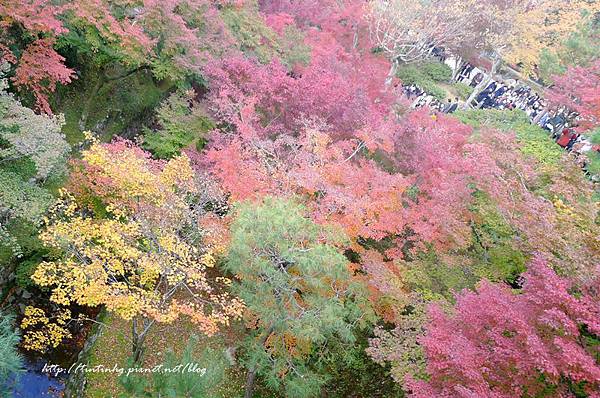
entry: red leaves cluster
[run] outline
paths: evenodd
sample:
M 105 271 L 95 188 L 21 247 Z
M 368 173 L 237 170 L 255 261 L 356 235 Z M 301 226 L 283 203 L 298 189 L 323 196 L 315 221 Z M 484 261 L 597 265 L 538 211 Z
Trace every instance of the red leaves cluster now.
M 164 0 L 124 1 L 120 6 L 129 11 L 124 18 L 118 18 L 111 14 L 112 6 L 107 0 L 76 0 L 60 3 L 47 0 L 20 1 L 10 0 L 0 0 L 0 28 L 17 24 L 37 39 L 26 46 L 20 59 L 16 58 L 5 43 L 0 43 L 0 54 L 3 59 L 17 65 L 16 75 L 13 81 L 18 90 L 32 92 L 35 97 L 37 108 L 42 112 L 51 113 L 47 96 L 54 91 L 57 84 L 68 84 L 74 77 L 74 71 L 64 65 L 64 58 L 52 48 L 57 37 L 68 32 L 64 21 L 83 22 L 96 29 L 104 42 L 114 47 L 115 53 L 121 54 L 122 63 L 137 66 L 151 63 L 154 58 L 168 59 L 178 70 L 160 71 L 169 74 L 178 73 L 182 75 L 201 72 L 200 67 L 208 60 L 208 50 L 223 51 L 231 46 L 225 27 L 218 14 L 216 4 L 208 0 Z M 207 22 L 203 26 L 202 39 L 198 34 L 197 30 L 189 27 L 187 18 L 200 11 Z
M 414 240 L 446 245 L 451 242 L 463 244 L 468 233 L 468 220 L 464 219 L 471 193 L 468 184 L 477 161 L 464 155 L 470 128 L 452 119 L 441 116 L 434 118 L 425 110 L 416 112 L 401 121 L 389 111 L 391 106 L 382 92 L 365 90 L 364 72 L 349 67 L 357 61 L 350 55 L 333 59 L 317 52 L 317 58 L 299 75 L 288 74 L 281 64 L 274 62 L 263 66 L 241 57 L 229 59 L 210 65 L 207 70 L 211 82 L 210 107 L 220 119 L 233 127 L 236 132 L 218 131 L 213 134 L 211 148 L 201 156 L 200 162 L 208 165 L 235 201 L 267 195 L 301 194 L 310 197 L 314 218 L 320 222 L 338 222 L 352 238 L 368 238 L 377 240 L 403 234 L 409 229 L 416 236 Z M 383 88 L 383 76 L 379 81 L 379 89 Z M 388 255 L 399 256 L 399 252 L 392 252 Z M 416 193 L 412 198 L 409 188 Z
M 548 91 L 548 98 L 554 103 L 558 105 L 563 105 L 570 109 L 577 111 L 581 118 L 578 128 L 583 131 L 594 128 L 600 124 L 600 61 L 596 61 L 588 67 L 576 66 L 570 67 L 564 75 L 553 77 L 554 85 L 552 89 Z
M 600 303 L 598 278 L 583 289 L 579 296 L 573 296 L 571 282 L 556 275 L 541 258 L 535 258 L 529 265 L 522 293 L 517 295 L 505 287 L 485 282 L 475 292 L 465 291 L 458 296 L 454 314 L 448 316 L 439 306 L 433 305 L 429 310 L 430 321 L 427 334 L 422 341 L 428 361 L 427 370 L 431 377 L 428 381 L 407 381 L 407 387 L 413 391 L 411 396 L 424 398 L 441 397 L 509 398 L 527 395 L 535 396 L 551 385 L 556 387 L 555 396 L 568 397 L 568 382 L 585 382 L 584 387 L 590 397 L 597 397 L 600 386 L 600 367 L 594 359 L 593 349 L 585 346 L 582 334 L 583 328 L 597 336 L 600 332 Z
M 377 117 L 381 114 L 364 87 L 356 82 L 351 74 L 341 70 L 341 66 L 328 57 L 318 57 L 314 56 L 310 65 L 294 74 L 289 73 L 277 60 L 265 66 L 241 56 L 229 58 L 213 62 L 206 67 L 204 73 L 210 79 L 211 91 L 211 108 L 223 120 L 236 126 L 243 136 L 249 127 L 260 137 L 296 131 L 302 127 L 302 120 L 308 117 L 325 121 L 337 135 L 343 134 L 347 136 L 355 130 L 363 127 L 369 122 L 369 118 Z
M 32 92 L 36 100 L 36 105 L 40 111 L 48 114 L 52 113 L 48 100 L 48 95 L 55 91 L 57 83 L 64 84 L 69 84 L 74 76 L 74 71 L 64 65 L 65 59 L 52 48 L 53 43 L 53 39 L 39 39 L 27 46 L 19 61 L 15 74 L 12 80 L 19 90 L 27 89 Z
M 54 41 L 51 37 L 67 32 L 62 22 L 58 19 L 58 15 L 65 10 L 63 6 L 57 6 L 48 0 L 21 1 L 9 0 L 0 0 L 0 26 L 5 27 L 15 23 L 20 24 L 35 35 L 42 34 L 47 37 L 38 39 L 31 43 L 25 48 L 19 62 L 6 45 L 0 44 L 2 52 L 2 59 L 14 64 L 18 63 L 13 82 L 20 91 L 27 90 L 32 92 L 36 100 L 36 106 L 40 111 L 51 114 L 47 96 L 55 90 L 57 83 L 65 84 L 70 82 L 74 75 L 74 71 L 64 66 L 64 58 L 54 51 L 53 47 Z
M 0 16 L 4 17 L 0 20 L 0 25 L 9 26 L 13 23 L 20 23 L 27 31 L 57 34 L 65 33 L 67 30 L 62 23 L 57 17 L 63 10 L 63 8 L 55 5 L 53 1 L 49 0 L 0 0 Z
M 440 245 L 459 247 L 464 245 L 470 234 L 468 207 L 473 189 L 468 186 L 478 173 L 480 165 L 484 160 L 477 154 L 471 153 L 467 156 L 469 138 L 472 133 L 472 129 L 452 118 L 441 115 L 431 117 L 426 110 L 420 110 L 407 116 L 403 123 L 402 128 L 395 143 L 397 165 L 403 173 L 415 176 L 415 187 L 418 191 L 416 202 L 408 216 L 412 230 L 428 242 L 434 242 Z

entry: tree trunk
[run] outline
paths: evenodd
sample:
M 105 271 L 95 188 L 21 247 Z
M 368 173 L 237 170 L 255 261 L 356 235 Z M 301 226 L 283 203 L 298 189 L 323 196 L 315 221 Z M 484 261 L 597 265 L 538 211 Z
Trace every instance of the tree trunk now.
M 256 368 L 254 368 L 248 372 L 245 389 L 245 393 L 244 398 L 252 398 L 254 386 L 256 375 Z
M 132 352 L 134 363 L 139 364 L 141 362 L 144 352 L 145 347 L 144 346 L 146 336 L 149 328 L 147 322 L 143 319 L 140 326 L 139 322 L 135 317 L 132 321 Z
M 493 79 L 500 64 L 501 60 L 498 56 L 494 61 L 489 75 L 478 84 L 475 88 L 473 92 L 469 97 L 462 108 L 465 110 L 470 108 L 473 101 L 487 86 Z
M 452 80 L 452 81 L 456 81 L 460 74 L 460 72 L 465 63 L 462 57 L 458 56 L 456 60 L 455 67 L 453 71 Z
M 385 90 L 387 91 L 391 85 L 396 74 L 398 66 L 398 62 L 397 60 L 393 60 L 391 64 L 391 66 L 385 81 Z
M 253 368 L 249 370 L 247 377 L 245 388 L 245 393 L 244 398 L 252 398 L 254 387 L 257 371 L 256 365 Z M 274 329 L 274 326 L 271 325 L 265 333 L 261 339 L 260 345 L 263 346 L 269 336 L 270 336 Z

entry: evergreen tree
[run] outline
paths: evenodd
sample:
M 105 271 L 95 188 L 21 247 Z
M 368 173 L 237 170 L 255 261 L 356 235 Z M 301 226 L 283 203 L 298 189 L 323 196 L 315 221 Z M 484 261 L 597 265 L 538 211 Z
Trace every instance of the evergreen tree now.
M 220 396 L 216 390 L 223 380 L 228 364 L 226 357 L 221 351 L 207 347 L 199 355 L 195 353 L 198 341 L 196 336 L 191 337 L 182 355 L 178 357 L 172 352 L 168 353 L 165 363 L 156 367 L 150 379 L 147 374 L 131 372 L 122 374 L 119 381 L 126 391 L 125 397 L 140 397 L 207 398 L 215 398 Z M 136 367 L 135 362 L 132 357 L 129 363 L 129 367 Z
M 11 382 L 14 382 L 14 378 L 18 373 L 22 371 L 22 359 L 17 350 L 17 345 L 20 339 L 18 333 L 14 330 L 13 325 L 14 317 L 0 312 L 0 396 L 8 396 Z
M 225 268 L 240 279 L 233 289 L 247 304 L 247 325 L 253 330 L 244 342 L 245 362 L 248 369 L 245 397 L 252 397 L 256 375 L 261 377 L 268 388 L 274 390 L 285 389 L 285 397 L 303 397 L 316 396 L 327 377 L 322 370 L 326 360 L 339 351 L 340 345 L 355 343 L 355 325 L 370 321 L 371 311 L 361 301 L 364 297 L 362 286 L 353 277 L 347 260 L 335 247 L 342 242 L 335 234 L 320 227 L 304 216 L 303 208 L 289 201 L 267 198 L 258 206 L 247 204 L 240 206 L 237 219 L 232 226 L 232 243 Z

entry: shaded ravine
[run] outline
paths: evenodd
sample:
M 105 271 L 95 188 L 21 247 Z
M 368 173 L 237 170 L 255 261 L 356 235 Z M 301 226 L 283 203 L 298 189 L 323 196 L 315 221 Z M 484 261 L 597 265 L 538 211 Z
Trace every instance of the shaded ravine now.
M 44 366 L 51 361 L 43 358 L 25 358 L 25 372 L 22 373 L 14 385 L 12 392 L 12 398 L 48 398 L 61 397 L 65 388 L 66 376 L 62 375 L 57 376 L 55 373 L 48 372 L 44 372 Z

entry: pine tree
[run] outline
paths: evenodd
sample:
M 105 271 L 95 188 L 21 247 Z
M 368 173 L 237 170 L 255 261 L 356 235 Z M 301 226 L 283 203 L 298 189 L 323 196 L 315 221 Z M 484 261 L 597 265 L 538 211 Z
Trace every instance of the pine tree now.
M 232 243 L 225 268 L 239 278 L 233 289 L 247 304 L 246 320 L 251 332 L 242 345 L 246 354 L 245 363 L 249 371 L 246 386 L 246 398 L 251 397 L 256 376 L 260 376 L 269 388 L 275 390 L 284 389 L 286 397 L 302 397 L 315 396 L 326 377 L 319 369 L 319 365 L 314 357 L 327 358 L 337 344 L 353 343 L 355 325 L 370 319 L 369 307 L 360 304 L 362 286 L 352 278 L 347 259 L 335 247 L 340 241 L 304 216 L 302 207 L 288 201 L 267 198 L 257 207 L 248 204 L 240 206 L 238 216 L 232 227 Z
M 136 397 L 157 397 L 216 398 L 221 396 L 217 389 L 224 379 L 228 364 L 227 359 L 222 351 L 208 347 L 204 348 L 200 354 L 195 354 L 198 343 L 198 336 L 192 336 L 180 357 L 169 351 L 165 363 L 153 368 L 156 370 L 149 379 L 146 374 L 132 372 L 123 374 L 119 380 L 129 396 Z M 133 357 L 129 362 L 129 367 L 136 367 Z
M 8 396 L 11 382 L 14 382 L 14 376 L 18 375 L 22 370 L 23 363 L 20 355 L 17 350 L 17 345 L 20 339 L 19 335 L 13 328 L 14 317 L 11 315 L 0 313 L 0 396 Z

